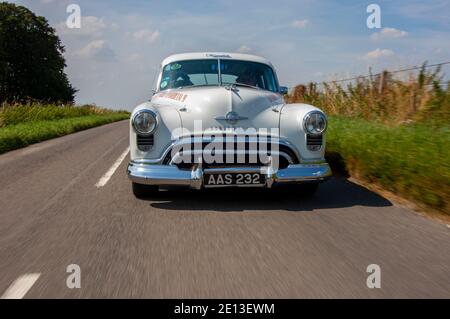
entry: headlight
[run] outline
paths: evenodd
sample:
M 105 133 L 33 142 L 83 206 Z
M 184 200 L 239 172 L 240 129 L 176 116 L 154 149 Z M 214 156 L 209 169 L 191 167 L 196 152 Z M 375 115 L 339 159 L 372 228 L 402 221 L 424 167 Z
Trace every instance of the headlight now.
M 320 112 L 316 111 L 314 111 L 307 114 L 304 119 L 304 128 L 307 133 L 316 135 L 321 134 L 326 131 L 327 125 L 327 120 L 324 114 Z
M 149 110 L 142 110 L 137 112 L 133 118 L 132 123 L 135 130 L 138 134 L 147 135 L 152 134 L 155 129 L 157 125 L 157 117 L 155 113 Z

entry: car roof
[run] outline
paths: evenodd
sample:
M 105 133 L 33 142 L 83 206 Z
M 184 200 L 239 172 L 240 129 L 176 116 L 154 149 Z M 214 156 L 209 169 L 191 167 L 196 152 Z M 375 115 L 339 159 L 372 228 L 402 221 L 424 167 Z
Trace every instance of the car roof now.
M 247 61 L 257 62 L 262 63 L 268 65 L 273 68 L 273 65 L 266 59 L 262 57 L 254 55 L 239 53 L 217 52 L 193 52 L 189 53 L 185 53 L 175 54 L 170 56 L 163 60 L 162 66 L 175 62 L 180 61 L 190 60 L 207 59 L 219 59 L 217 58 L 223 59 Z

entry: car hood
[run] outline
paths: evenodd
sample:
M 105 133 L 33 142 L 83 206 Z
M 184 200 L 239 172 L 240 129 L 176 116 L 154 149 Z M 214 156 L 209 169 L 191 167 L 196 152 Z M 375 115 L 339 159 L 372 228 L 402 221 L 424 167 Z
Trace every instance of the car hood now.
M 187 88 L 180 90 L 173 90 L 161 92 L 154 95 L 151 102 L 156 108 L 171 107 L 175 108 L 180 116 L 183 129 L 188 130 L 190 134 L 198 134 L 208 129 L 219 131 L 243 128 L 267 129 L 270 131 L 272 128 L 279 129 L 279 111 L 284 104 L 284 100 L 280 94 L 252 88 L 242 87 L 231 88 L 227 87 L 198 87 L 196 88 Z

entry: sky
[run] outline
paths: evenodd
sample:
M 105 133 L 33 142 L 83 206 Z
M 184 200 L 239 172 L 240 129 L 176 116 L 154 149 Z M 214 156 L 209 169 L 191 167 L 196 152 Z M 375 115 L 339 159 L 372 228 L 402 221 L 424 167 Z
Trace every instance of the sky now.
M 431 64 L 450 61 L 450 0 L 394 0 L 388 1 L 372 0 L 368 1 L 346 0 L 227 0 L 209 1 L 191 0 L 187 1 L 117 0 L 16 0 L 11 2 L 25 6 L 37 14 L 46 17 L 51 25 L 56 29 L 66 49 L 65 55 L 67 66 L 66 71 L 73 86 L 79 90 L 76 99 L 77 104 L 94 103 L 100 106 L 118 109 L 131 109 L 150 98 L 160 63 L 166 57 L 174 53 L 206 51 L 221 52 L 239 52 L 260 55 L 270 60 L 277 70 L 280 84 L 291 87 L 297 84 L 312 81 L 317 82 L 368 74 L 370 67 L 374 73 L 386 69 L 398 69 L 419 65 L 426 61 Z M 68 29 L 66 22 L 70 14 L 66 9 L 72 3 L 81 7 L 81 29 Z M 369 29 L 366 22 L 369 15 L 366 8 L 373 3 L 379 5 L 381 12 L 381 28 Z M 448 65 L 444 70 L 450 73 Z

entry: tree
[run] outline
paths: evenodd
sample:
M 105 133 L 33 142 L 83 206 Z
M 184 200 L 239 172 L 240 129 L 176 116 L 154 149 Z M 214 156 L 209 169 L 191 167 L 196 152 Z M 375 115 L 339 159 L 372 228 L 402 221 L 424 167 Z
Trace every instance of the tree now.
M 0 102 L 23 102 L 29 100 L 35 100 L 49 102 L 73 103 L 77 90 L 72 87 L 64 71 L 66 64 L 63 56 L 64 48 L 54 29 L 50 26 L 44 17 L 37 16 L 27 8 L 8 3 L 0 3 Z

